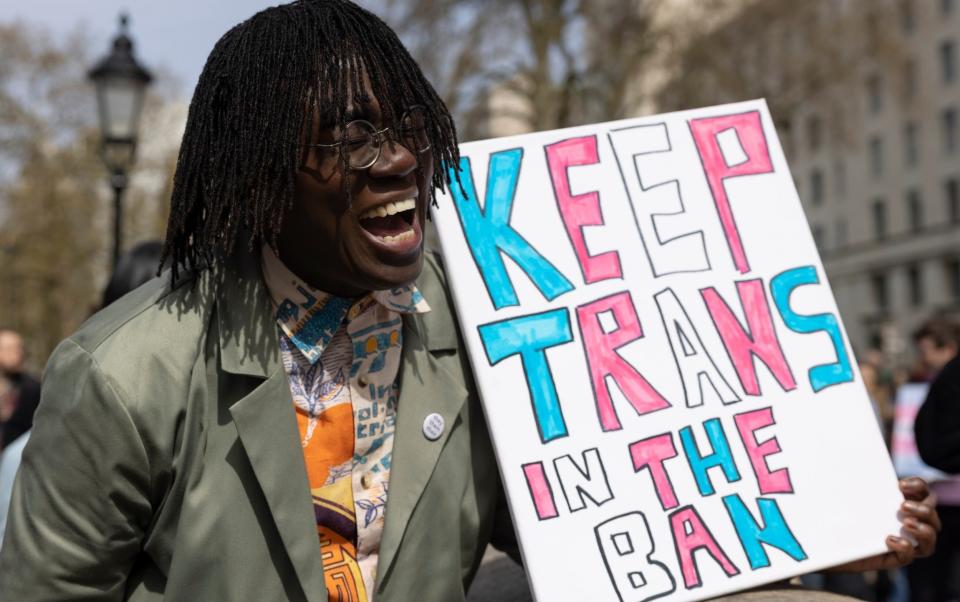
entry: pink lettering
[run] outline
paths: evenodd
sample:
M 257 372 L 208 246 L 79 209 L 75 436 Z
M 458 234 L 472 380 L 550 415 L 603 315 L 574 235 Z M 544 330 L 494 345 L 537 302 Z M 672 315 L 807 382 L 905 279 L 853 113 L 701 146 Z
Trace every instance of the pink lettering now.
M 725 178 L 770 173 L 773 169 L 763 130 L 759 111 L 752 111 L 746 113 L 690 120 L 689 126 L 702 161 L 705 173 L 736 268 L 743 274 L 751 270 L 747 258 L 724 184 Z M 734 165 L 727 164 L 717 138 L 717 134 L 732 128 L 736 133 L 747 160 Z
M 606 381 L 607 375 L 611 376 L 639 416 L 671 406 L 637 370 L 617 353 L 618 348 L 643 337 L 643 332 L 629 293 L 623 292 L 577 307 L 577 314 L 601 426 L 604 431 L 619 430 L 621 426 Z M 598 314 L 611 311 L 618 328 L 609 332 L 604 332 Z
M 590 136 L 560 141 L 545 147 L 548 165 L 560 213 L 584 275 L 584 279 L 587 284 L 623 276 L 618 254 L 615 250 L 591 256 L 587 248 L 582 229 L 585 226 L 596 226 L 604 223 L 599 203 L 599 195 L 595 191 L 578 195 L 571 194 L 568 173 L 568 167 L 595 164 L 599 162 L 596 137 Z
M 775 436 L 761 442 L 757 441 L 755 431 L 768 426 L 775 424 L 771 407 L 760 409 L 735 415 L 734 420 L 757 479 L 760 492 L 764 494 L 781 493 L 794 493 L 788 470 L 786 467 L 771 472 L 766 462 L 766 457 L 782 451 Z
M 546 476 L 542 462 L 534 462 L 522 466 L 531 496 L 539 519 L 543 520 L 558 517 L 558 512 L 553 497 L 552 489 Z
M 687 589 L 698 587 L 702 584 L 694 553 L 704 548 L 709 554 L 721 567 L 728 576 L 734 576 L 740 573 L 726 555 L 708 529 L 693 506 L 686 506 L 671 514 L 670 518 L 677 554 L 684 580 L 684 584 Z
M 747 327 L 743 327 L 714 287 L 708 287 L 700 291 L 734 366 L 746 394 L 756 396 L 761 394 L 753 356 L 758 357 L 770 370 L 785 391 L 796 389 L 796 384 L 777 337 L 762 281 L 756 279 L 737 282 L 737 290 L 746 319 Z
M 671 433 L 666 433 L 635 442 L 629 445 L 629 450 L 633 463 L 634 469 L 637 473 L 644 468 L 648 468 L 657 494 L 663 509 L 668 510 L 678 506 L 678 501 L 673 487 L 664 465 L 664 461 L 677 456 Z

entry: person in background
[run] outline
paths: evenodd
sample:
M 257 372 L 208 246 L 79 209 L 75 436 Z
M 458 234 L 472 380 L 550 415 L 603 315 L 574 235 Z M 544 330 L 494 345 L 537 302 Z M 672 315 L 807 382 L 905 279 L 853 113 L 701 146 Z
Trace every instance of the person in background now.
M 159 241 L 148 241 L 135 246 L 120 258 L 103 293 L 100 308 L 105 307 L 151 279 L 155 276 L 160 260 L 162 245 Z M 15 477 L 20 465 L 23 451 L 29 438 L 30 433 L 28 429 L 9 443 L 0 455 L 0 549 L 2 544 Z M 36 384 L 36 399 L 33 405 L 34 410 L 39 400 L 39 384 Z M 2 333 L 0 330 L 0 358 L 3 354 Z
M 150 280 L 157 275 L 163 244 L 159 241 L 153 240 L 140 243 L 132 248 L 120 257 L 102 295 L 101 309 L 109 305 Z
M 0 328 L 0 451 L 30 429 L 40 398 L 40 383 L 25 371 L 26 354 L 23 340 L 20 334 L 12 329 Z
M 884 440 L 889 448 L 891 432 L 894 416 L 894 408 L 889 385 L 882 380 L 881 366 L 869 361 L 862 361 L 859 365 L 863 382 L 873 407 L 875 416 L 883 434 Z
M 960 355 L 955 355 L 945 365 L 933 381 L 925 402 L 918 415 L 915 427 L 917 443 L 921 457 L 930 465 L 951 474 L 960 474 Z
M 955 473 L 960 472 L 960 410 L 960 370 L 957 365 L 960 348 L 960 321 L 938 316 L 924 323 L 914 335 L 922 372 L 927 383 L 932 383 L 924 393 L 925 400 L 916 416 L 914 424 L 916 447 L 920 457 L 929 466 Z M 936 551 L 932 556 L 919 560 L 908 568 L 912 602 L 937 602 L 960 599 L 960 477 L 944 477 L 938 480 L 932 480 L 931 487 L 937 499 L 937 509 L 941 518 L 942 528 Z M 951 463 L 949 450 L 952 446 L 956 454 Z

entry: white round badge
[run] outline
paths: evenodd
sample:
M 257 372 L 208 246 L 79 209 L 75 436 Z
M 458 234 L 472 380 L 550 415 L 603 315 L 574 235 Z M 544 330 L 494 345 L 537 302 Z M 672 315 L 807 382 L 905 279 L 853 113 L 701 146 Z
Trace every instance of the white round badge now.
M 423 423 L 423 433 L 426 438 L 431 441 L 434 441 L 440 438 L 444 430 L 445 424 L 444 418 L 439 413 L 432 413 L 426 417 Z

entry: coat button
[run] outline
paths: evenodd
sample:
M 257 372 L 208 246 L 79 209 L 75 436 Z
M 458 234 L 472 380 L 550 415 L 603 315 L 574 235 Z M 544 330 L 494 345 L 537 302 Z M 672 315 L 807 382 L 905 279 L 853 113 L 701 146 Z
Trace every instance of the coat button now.
M 371 473 L 364 473 L 361 477 L 361 487 L 365 490 L 369 489 L 373 483 L 373 479 Z
M 434 441 L 440 438 L 444 430 L 445 424 L 444 418 L 439 413 L 432 413 L 426 417 L 423 423 L 423 432 L 425 437 L 430 441 Z
M 363 374 L 358 377 L 357 382 L 360 387 L 367 387 L 369 384 L 369 380 L 367 375 Z

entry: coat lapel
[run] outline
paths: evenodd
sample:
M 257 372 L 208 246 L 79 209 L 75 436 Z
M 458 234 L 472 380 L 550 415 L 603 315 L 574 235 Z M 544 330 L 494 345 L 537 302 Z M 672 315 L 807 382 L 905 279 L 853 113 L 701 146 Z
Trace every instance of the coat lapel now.
M 410 517 L 422 496 L 450 432 L 457 426 L 459 414 L 468 396 L 462 373 L 451 368 L 461 363 L 455 352 L 458 348 L 457 336 L 450 307 L 440 303 L 447 300 L 446 292 L 435 279 L 417 283 L 432 309 L 428 314 L 404 316 L 402 360 L 400 370 L 400 394 L 398 402 L 398 414 L 391 465 L 390 486 L 378 563 L 376 590 L 381 591 L 384 580 L 390 571 L 405 533 Z M 443 417 L 444 428 L 440 438 L 432 441 L 425 436 L 423 426 L 426 417 L 435 413 Z M 443 352 L 438 358 L 433 352 Z
M 224 270 L 218 286 L 217 307 L 221 367 L 226 373 L 248 377 L 242 380 L 256 386 L 229 408 L 241 442 L 275 523 L 284 547 L 288 554 L 308 600 L 327 601 L 320 550 L 306 472 L 288 379 L 280 361 L 278 335 L 271 305 L 261 278 L 256 254 L 240 251 L 235 265 Z
M 323 575 L 320 548 L 306 471 L 286 373 L 281 369 L 276 371 L 249 394 L 231 406 L 230 410 L 244 449 L 259 483 L 282 540 L 308 599 L 325 602 L 327 598 Z

